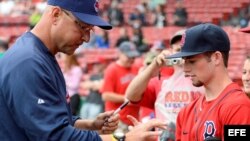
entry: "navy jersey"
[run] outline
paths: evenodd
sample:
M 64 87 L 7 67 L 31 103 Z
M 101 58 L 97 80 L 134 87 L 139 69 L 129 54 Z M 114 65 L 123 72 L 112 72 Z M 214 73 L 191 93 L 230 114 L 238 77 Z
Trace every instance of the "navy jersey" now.
M 74 124 L 77 117 L 73 117 L 70 110 L 69 104 L 66 99 L 66 92 L 65 81 L 61 71 L 55 58 L 41 41 L 34 35 L 30 32 L 28 32 L 18 38 L 16 42 L 5 54 L 0 60 L 0 140 L 7 141 L 84 141 L 100 141 L 101 139 L 97 133 L 93 131 L 80 130 L 73 127 Z

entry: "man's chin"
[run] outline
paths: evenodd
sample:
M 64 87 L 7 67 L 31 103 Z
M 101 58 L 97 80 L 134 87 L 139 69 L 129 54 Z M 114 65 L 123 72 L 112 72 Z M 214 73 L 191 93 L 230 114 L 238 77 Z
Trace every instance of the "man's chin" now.
M 193 82 L 193 84 L 192 82 L 193 86 L 198 87 L 200 87 L 204 85 L 202 82 Z
M 62 52 L 65 54 L 69 55 L 73 55 L 75 51 L 76 50 L 71 49 L 73 50 L 69 50 Z

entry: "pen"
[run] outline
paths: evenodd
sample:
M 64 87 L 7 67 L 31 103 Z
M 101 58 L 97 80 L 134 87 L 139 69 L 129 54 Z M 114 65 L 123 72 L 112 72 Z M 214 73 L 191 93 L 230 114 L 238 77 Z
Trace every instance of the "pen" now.
M 161 80 L 161 71 L 159 69 L 158 74 L 158 80 Z
M 120 107 L 115 110 L 113 114 L 115 115 L 121 111 L 125 106 L 129 104 L 129 101 L 125 101 Z
M 113 115 L 115 115 L 121 111 L 125 106 L 129 104 L 129 101 L 128 100 L 126 101 L 114 111 Z M 105 123 L 108 122 L 109 117 L 106 117 L 105 119 Z

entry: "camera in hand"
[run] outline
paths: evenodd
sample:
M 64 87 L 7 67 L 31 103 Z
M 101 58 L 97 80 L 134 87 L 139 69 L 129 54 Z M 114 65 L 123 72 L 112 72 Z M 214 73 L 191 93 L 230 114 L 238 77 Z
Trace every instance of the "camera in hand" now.
M 181 64 L 182 60 L 182 58 L 174 58 L 170 59 L 167 59 L 166 64 L 167 66 L 171 66 Z

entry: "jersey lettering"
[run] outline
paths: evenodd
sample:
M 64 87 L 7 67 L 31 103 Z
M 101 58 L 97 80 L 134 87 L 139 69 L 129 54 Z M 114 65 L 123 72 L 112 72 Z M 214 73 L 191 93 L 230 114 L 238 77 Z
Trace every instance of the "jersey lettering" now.
M 135 76 L 135 75 L 131 73 L 132 74 L 128 74 L 124 76 L 121 78 L 120 79 L 120 83 L 123 84 L 129 83 L 132 79 L 133 81 L 133 79 Z
M 197 91 L 196 92 L 192 91 L 191 92 L 185 91 L 170 91 L 166 93 L 165 97 L 165 101 L 166 103 L 173 102 L 190 102 L 192 98 L 193 99 L 196 98 L 201 95 L 201 93 Z

